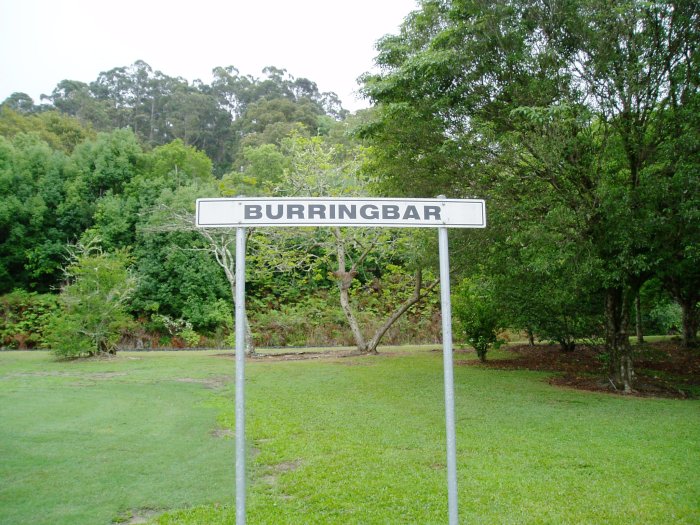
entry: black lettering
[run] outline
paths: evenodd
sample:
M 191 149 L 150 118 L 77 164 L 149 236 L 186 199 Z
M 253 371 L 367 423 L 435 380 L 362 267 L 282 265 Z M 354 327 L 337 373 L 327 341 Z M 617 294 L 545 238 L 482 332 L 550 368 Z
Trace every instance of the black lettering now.
M 408 205 L 404 213 L 403 217 L 404 221 L 406 219 L 411 219 L 420 220 L 420 217 L 418 212 L 415 206 L 413 205 Z
M 266 215 L 268 219 L 279 219 L 283 216 L 284 210 L 284 206 L 280 204 L 277 205 L 277 208 L 275 213 L 273 213 L 273 205 L 266 205 Z
M 424 219 L 429 220 L 432 218 L 438 221 L 442 220 L 441 219 L 441 206 L 434 206 L 428 205 L 424 207 Z
M 244 218 L 247 220 L 254 220 L 262 218 L 262 206 L 258 205 L 246 204 L 244 207 Z
M 287 207 L 287 213 L 286 217 L 291 220 L 295 218 L 304 220 L 304 205 L 296 204 L 289 204 Z
M 308 217 L 310 219 L 317 217 L 325 220 L 325 215 L 326 209 L 325 205 L 321 204 L 309 204 Z
M 360 207 L 360 214 L 362 218 L 370 220 L 379 218 L 379 210 L 377 206 L 373 205 L 365 205 Z
M 352 205 L 348 206 L 343 204 L 339 204 L 338 209 L 338 219 L 342 219 L 346 218 L 351 219 L 356 219 L 356 205 Z
M 382 218 L 386 220 L 393 219 L 400 219 L 399 207 L 395 205 L 382 205 Z

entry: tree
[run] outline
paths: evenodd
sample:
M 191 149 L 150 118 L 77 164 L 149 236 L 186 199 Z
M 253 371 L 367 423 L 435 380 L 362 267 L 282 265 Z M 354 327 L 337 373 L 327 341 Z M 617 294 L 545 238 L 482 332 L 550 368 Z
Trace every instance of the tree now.
M 156 235 L 176 235 L 189 241 L 178 243 L 177 252 L 181 254 L 205 254 L 211 263 L 212 256 L 223 271 L 229 286 L 230 298 L 233 305 L 236 294 L 235 251 L 235 228 L 211 231 L 196 227 L 194 209 L 196 199 L 200 197 L 210 197 L 216 194 L 216 189 L 210 180 L 210 184 L 194 184 L 179 187 L 175 191 L 165 190 L 152 210 L 149 219 L 141 226 L 142 232 L 147 238 Z M 183 265 L 180 258 L 180 272 L 186 272 L 190 277 L 186 291 L 192 293 L 192 297 L 200 297 L 192 302 L 202 303 L 201 297 L 212 289 L 213 279 L 205 277 L 212 275 L 205 269 L 193 274 L 188 271 L 188 267 Z M 254 343 L 248 320 L 246 315 L 246 355 L 255 355 Z M 214 302 L 221 296 L 209 297 L 208 305 Z M 216 316 L 221 315 L 217 307 L 212 311 Z M 162 265 L 155 265 L 156 271 L 162 271 Z M 198 238 L 200 242 L 192 242 L 192 237 Z M 172 251 L 172 243 L 165 244 Z M 197 289 L 193 286 L 196 282 L 200 285 Z M 194 255 L 186 255 L 194 259 Z M 172 288 L 169 293 L 176 292 Z M 218 321 L 222 320 L 219 316 Z
M 457 320 L 458 330 L 463 333 L 467 341 L 476 351 L 480 361 L 485 362 L 488 350 L 493 347 L 497 349 L 503 341 L 498 338 L 498 332 L 504 328 L 504 320 L 495 300 L 491 284 L 483 278 L 464 279 L 454 291 L 454 315 Z
M 318 248 L 318 257 L 310 261 L 304 257 L 300 264 L 325 265 L 329 267 L 335 258 L 332 274 L 337 284 L 341 307 L 360 353 L 377 353 L 378 346 L 384 336 L 394 323 L 412 307 L 429 295 L 439 282 L 437 278 L 427 285 L 423 283 L 423 271 L 420 265 L 413 264 L 414 270 L 412 275 L 403 276 L 412 286 L 403 287 L 402 293 L 391 302 L 392 306 L 388 312 L 382 312 L 384 320 L 367 338 L 358 320 L 357 307 L 352 300 L 351 291 L 354 280 L 364 273 L 364 277 L 382 281 L 382 267 L 388 263 L 400 261 L 410 267 L 412 262 L 410 254 L 415 251 L 411 236 L 404 230 L 353 228 L 343 229 L 336 227 L 321 232 L 305 233 L 273 232 L 275 246 L 305 246 Z M 297 134 L 293 134 L 284 140 L 281 148 L 288 160 L 288 166 L 284 171 L 282 180 L 271 188 L 277 196 L 361 196 L 368 191 L 367 184 L 360 173 L 363 157 L 363 149 L 358 147 L 346 149 L 340 145 L 332 145 L 321 137 L 307 138 Z M 288 258 L 283 249 L 276 251 L 278 258 Z M 371 260 L 374 268 L 368 267 Z
M 15 288 L 32 289 L 45 292 L 57 282 L 63 246 L 67 239 L 66 233 L 59 224 L 58 212 L 63 200 L 63 188 L 66 171 L 66 156 L 53 150 L 35 134 L 18 134 L 11 143 L 0 136 L 0 194 L 3 204 L 0 208 L 0 292 L 7 292 Z
M 700 327 L 700 238 L 700 95 L 697 91 L 679 98 L 679 103 L 670 107 L 664 114 L 664 127 L 670 138 L 664 143 L 653 167 L 661 183 L 648 191 L 653 203 L 653 220 L 651 229 L 655 252 L 660 259 L 657 276 L 661 279 L 667 290 L 681 307 L 683 316 L 682 329 L 683 345 L 688 348 L 698 345 L 697 333 Z
M 43 111 L 37 114 L 24 114 L 16 111 L 5 105 L 0 105 L 0 135 L 10 139 L 21 133 L 36 133 L 39 137 L 50 145 L 53 149 L 60 150 L 70 155 L 77 145 L 88 139 L 94 139 L 94 133 L 89 128 L 85 127 L 75 118 L 56 111 Z
M 1 103 L 0 107 L 7 108 L 22 114 L 29 114 L 34 113 L 37 109 L 32 98 L 24 92 L 14 92 Z
M 128 312 L 128 301 L 135 287 L 135 279 L 128 268 L 131 261 L 127 252 L 104 253 L 96 244 L 74 246 L 70 251 L 69 262 L 65 269 L 66 283 L 61 291 L 60 300 L 61 310 L 50 322 L 46 332 L 46 344 L 57 356 L 66 357 L 93 356 L 100 354 L 115 354 L 123 331 L 132 325 L 132 320 Z
M 533 3 L 516 0 L 489 3 L 467 0 L 426 2 L 405 21 L 400 34 L 380 41 L 378 62 L 383 69 L 379 75 L 365 77 L 365 92 L 380 105 L 376 120 L 363 133 L 387 149 L 378 158 L 378 167 L 387 167 L 389 185 L 407 188 L 423 193 L 449 192 L 467 197 L 481 190 L 501 199 L 505 190 L 527 194 L 533 184 L 552 198 L 550 205 L 567 206 L 576 211 L 579 237 L 589 243 L 606 301 L 607 348 L 611 364 L 609 372 L 612 381 L 629 392 L 633 385 L 632 355 L 628 337 L 631 298 L 640 285 L 657 269 L 652 251 L 650 209 L 643 197 L 643 187 L 657 187 L 660 179 L 652 168 L 661 146 L 669 140 L 663 124 L 665 108 L 681 107 L 697 89 L 698 65 L 697 54 L 699 8 L 695 2 L 647 2 L 628 0 L 612 7 L 603 1 Z M 520 203 L 529 206 L 527 200 L 505 195 L 519 213 Z M 685 114 L 676 110 L 673 117 L 681 121 Z M 417 170 L 408 172 L 408 162 L 415 162 Z M 542 140 L 555 137 L 553 148 Z M 542 214 L 549 213 L 549 207 L 538 210 Z

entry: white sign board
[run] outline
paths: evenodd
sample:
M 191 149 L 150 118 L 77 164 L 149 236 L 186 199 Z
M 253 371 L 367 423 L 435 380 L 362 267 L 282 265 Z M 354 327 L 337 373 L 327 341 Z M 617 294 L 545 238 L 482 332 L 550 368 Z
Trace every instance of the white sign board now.
M 201 227 L 308 226 L 424 227 L 484 228 L 486 224 L 485 204 L 483 200 L 471 199 L 420 199 L 344 198 L 340 199 L 322 198 L 208 198 L 196 200 L 196 226 Z

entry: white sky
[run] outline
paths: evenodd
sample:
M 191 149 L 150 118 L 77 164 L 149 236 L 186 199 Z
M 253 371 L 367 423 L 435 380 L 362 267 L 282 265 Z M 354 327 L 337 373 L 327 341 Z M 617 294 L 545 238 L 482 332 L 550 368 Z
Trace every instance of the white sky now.
M 262 76 L 262 68 L 269 65 L 285 69 L 296 78 L 305 77 L 317 83 L 320 91 L 335 91 L 347 109 L 354 110 L 367 106 L 367 102 L 357 99 L 357 77 L 373 68 L 376 41 L 386 34 L 395 34 L 404 17 L 418 6 L 415 0 L 189 0 L 0 0 L 0 103 L 14 92 L 25 92 L 40 104 L 40 94 L 50 94 L 58 82 L 64 79 L 92 82 L 103 71 L 131 64 L 139 59 L 167 75 L 211 83 L 213 67 L 233 65 L 244 75 Z

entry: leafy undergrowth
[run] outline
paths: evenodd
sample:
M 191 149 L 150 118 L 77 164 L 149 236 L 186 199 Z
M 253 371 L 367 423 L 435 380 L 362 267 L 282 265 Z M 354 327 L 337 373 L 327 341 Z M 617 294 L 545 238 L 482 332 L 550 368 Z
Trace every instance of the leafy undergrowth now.
M 473 360 L 457 361 L 461 364 L 480 366 L 495 369 L 513 369 L 552 372 L 557 373 L 548 380 L 551 384 L 584 390 L 602 392 L 621 393 L 607 377 L 606 368 L 606 356 L 602 347 L 586 345 L 578 346 L 573 352 L 561 352 L 559 345 L 512 345 L 504 349 L 505 354 L 502 358 L 480 363 Z M 700 351 L 684 349 L 677 341 L 659 341 L 634 346 L 635 383 L 633 395 L 644 397 L 685 398 L 700 399 Z

